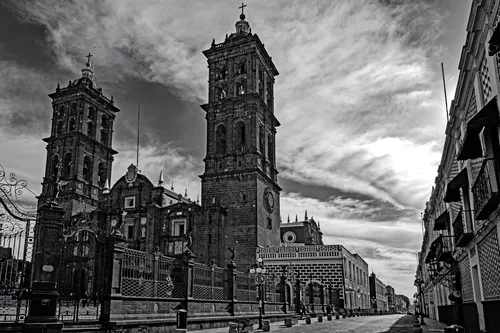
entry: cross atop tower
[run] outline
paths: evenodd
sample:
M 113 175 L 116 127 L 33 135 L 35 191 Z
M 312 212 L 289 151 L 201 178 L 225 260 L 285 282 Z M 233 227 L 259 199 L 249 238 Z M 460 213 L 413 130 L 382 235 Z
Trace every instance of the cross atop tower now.
M 244 8 L 248 6 L 246 5 L 242 2 L 242 5 L 239 7 L 242 11 L 242 13 L 240 14 L 244 15 Z
M 85 57 L 88 59 L 87 62 L 87 66 L 90 66 L 90 59 L 93 55 L 89 52 L 89 54 Z

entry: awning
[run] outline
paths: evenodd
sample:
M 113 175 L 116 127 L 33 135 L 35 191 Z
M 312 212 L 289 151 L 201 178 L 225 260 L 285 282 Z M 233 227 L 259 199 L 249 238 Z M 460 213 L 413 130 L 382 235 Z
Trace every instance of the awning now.
M 486 126 L 496 126 L 498 123 L 499 113 L 497 103 L 497 95 L 487 103 L 487 104 L 468 121 L 467 126 L 467 130 L 464 142 L 457 157 L 458 160 L 465 160 L 478 158 L 482 156 L 481 141 L 480 143 L 479 135 L 480 131 Z
M 496 28 L 495 28 L 491 37 L 489 41 L 488 40 L 489 46 L 488 51 L 488 55 L 491 56 L 495 55 L 500 49 L 500 24 L 497 24 Z
M 449 213 L 447 209 L 437 217 L 434 222 L 434 226 L 433 230 L 437 231 L 438 230 L 446 230 L 449 223 Z
M 444 198 L 444 202 L 448 203 L 461 201 L 460 188 L 464 187 L 468 185 L 468 177 L 467 168 L 465 167 L 449 182 L 448 182 Z

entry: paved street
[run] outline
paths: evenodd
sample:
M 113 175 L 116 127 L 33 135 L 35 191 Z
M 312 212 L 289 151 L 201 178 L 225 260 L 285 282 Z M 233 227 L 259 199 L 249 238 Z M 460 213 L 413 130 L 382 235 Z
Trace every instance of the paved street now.
M 414 317 L 400 314 L 395 315 L 375 316 L 347 318 L 330 321 L 325 320 L 321 323 L 317 323 L 317 318 L 312 318 L 312 324 L 305 324 L 305 320 L 300 320 L 298 325 L 288 328 L 284 326 L 282 321 L 271 323 L 271 332 L 295 333 L 313 331 L 316 333 L 329 333 L 333 332 L 338 333 L 409 333 L 413 332 L 412 325 Z M 428 319 L 429 324 L 428 327 L 423 327 L 424 332 L 443 332 L 444 325 Z M 199 333 L 228 333 L 228 327 L 223 328 L 209 329 L 197 331 Z

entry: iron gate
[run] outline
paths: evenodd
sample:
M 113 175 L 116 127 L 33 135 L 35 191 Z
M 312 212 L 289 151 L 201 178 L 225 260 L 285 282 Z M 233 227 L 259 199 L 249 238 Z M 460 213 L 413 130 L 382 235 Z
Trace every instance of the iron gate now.
M 31 263 L 34 241 L 34 227 L 36 216 L 35 194 L 28 188 L 26 181 L 17 179 L 14 173 L 7 174 L 0 164 L 0 321 L 23 322 L 27 312 L 31 275 Z
M 64 228 L 59 273 L 58 291 L 59 295 L 58 304 L 58 314 L 59 320 L 66 321 L 91 320 L 98 320 L 100 315 L 104 289 L 106 282 L 106 246 L 103 235 L 99 227 L 97 214 L 84 212 L 72 218 Z

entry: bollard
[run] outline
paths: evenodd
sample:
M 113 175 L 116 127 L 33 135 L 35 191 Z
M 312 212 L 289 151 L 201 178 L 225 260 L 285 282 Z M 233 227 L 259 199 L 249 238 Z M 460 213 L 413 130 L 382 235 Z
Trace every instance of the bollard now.
M 270 322 L 269 320 L 265 320 L 264 319 L 263 324 L 262 330 L 265 332 L 269 332 L 270 330 Z
M 327 320 L 330 321 L 332 320 L 332 314 L 328 313 L 330 314 L 327 314 Z
M 286 327 L 291 327 L 293 326 L 292 319 L 293 318 L 285 318 L 284 323 Z
M 347 317 L 346 313 L 342 313 L 342 318 L 346 318 Z
M 234 322 L 229 322 L 229 333 L 238 333 L 238 323 Z
M 187 332 L 187 311 L 183 309 L 181 309 L 177 311 L 176 320 L 176 328 L 175 332 L 181 333 L 183 332 Z
M 306 315 L 305 320 L 306 324 L 311 324 L 311 317 L 308 315 Z
M 323 320 L 323 319 L 322 315 L 319 315 L 317 316 L 318 322 L 322 322 Z
M 338 320 L 340 317 L 339 313 L 337 312 L 335 315 L 335 319 Z
M 298 325 L 298 322 L 299 318 L 295 316 L 293 316 L 291 322 L 292 322 L 292 326 L 294 325 Z
M 465 331 L 463 327 L 459 325 L 454 324 L 450 326 L 449 326 L 444 329 L 444 333 L 464 333 Z

